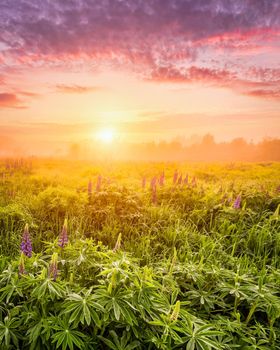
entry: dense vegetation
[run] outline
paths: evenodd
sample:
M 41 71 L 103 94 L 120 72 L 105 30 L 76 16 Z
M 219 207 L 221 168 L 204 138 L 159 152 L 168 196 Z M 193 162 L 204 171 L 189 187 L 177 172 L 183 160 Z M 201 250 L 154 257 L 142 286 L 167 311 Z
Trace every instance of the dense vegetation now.
M 280 349 L 280 233 L 279 216 L 280 194 L 279 182 L 280 165 L 276 163 L 207 165 L 203 164 L 106 164 L 94 165 L 83 163 L 29 160 L 3 160 L 0 164 L 0 342 L 0 349 L 109 349 L 120 350 L 143 349 L 174 349 L 199 350 L 222 349 Z

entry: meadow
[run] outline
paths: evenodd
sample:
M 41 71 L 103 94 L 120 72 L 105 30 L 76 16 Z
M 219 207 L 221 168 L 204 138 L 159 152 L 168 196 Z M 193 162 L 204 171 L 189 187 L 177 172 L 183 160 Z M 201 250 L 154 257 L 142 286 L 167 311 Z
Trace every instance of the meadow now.
M 0 166 L 0 349 L 106 349 L 121 350 L 144 349 L 171 349 L 204 350 L 220 349 L 261 350 L 280 349 L 280 163 L 127 163 L 107 162 L 96 164 L 81 161 L 30 159 L 2 159 Z

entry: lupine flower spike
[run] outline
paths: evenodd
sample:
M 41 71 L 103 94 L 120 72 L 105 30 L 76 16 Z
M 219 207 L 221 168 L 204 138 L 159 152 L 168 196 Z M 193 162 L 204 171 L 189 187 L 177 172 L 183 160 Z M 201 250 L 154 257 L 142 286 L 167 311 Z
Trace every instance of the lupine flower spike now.
M 143 176 L 142 179 L 142 189 L 145 189 L 146 185 L 146 176 Z
M 182 176 L 181 174 L 179 178 L 178 179 L 178 183 L 177 181 L 178 185 L 180 185 L 182 184 Z
M 173 185 L 176 185 L 178 177 L 178 171 L 176 170 L 173 176 Z
M 22 253 L 28 257 L 31 257 L 32 255 L 32 245 L 30 237 L 29 232 L 28 224 L 26 224 L 24 230 L 21 243 L 20 245 L 20 249 Z
M 188 174 L 187 174 L 184 180 L 184 185 L 188 185 Z
M 160 176 L 159 181 L 159 185 L 162 186 L 164 185 L 165 177 L 164 171 L 163 171 Z
M 97 179 L 96 190 L 96 192 L 99 192 L 101 189 L 101 181 L 102 179 L 100 174 Z
M 197 185 L 196 177 L 193 177 L 192 182 L 192 186 L 194 187 L 198 186 Z
M 178 319 L 180 311 L 180 301 L 177 301 L 175 305 L 174 309 L 170 317 L 171 322 L 172 321 L 176 321 Z
M 152 189 L 156 186 L 157 178 L 155 175 L 151 180 L 150 185 L 151 190 L 154 190 Z
M 233 208 L 236 209 L 240 209 L 241 205 L 241 195 L 238 195 L 233 204 Z
M 92 195 L 92 189 L 93 191 L 92 186 L 92 182 L 93 181 L 89 180 L 88 185 L 88 196 L 91 197 Z
M 152 188 L 152 202 L 155 206 L 157 203 L 157 188 L 155 184 Z
M 67 245 L 68 241 L 67 224 L 67 219 L 65 219 L 64 223 L 59 239 L 58 243 L 59 247 L 63 248 Z
M 58 273 L 58 255 L 57 253 L 53 253 L 52 255 L 51 262 L 49 268 L 49 278 L 53 278 L 54 281 L 56 281 Z

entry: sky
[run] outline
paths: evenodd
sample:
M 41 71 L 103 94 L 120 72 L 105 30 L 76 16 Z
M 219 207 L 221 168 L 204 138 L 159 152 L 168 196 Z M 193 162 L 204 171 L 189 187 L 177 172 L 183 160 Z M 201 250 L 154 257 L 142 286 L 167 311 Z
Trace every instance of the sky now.
M 265 137 L 280 137 L 280 0 L 68 0 L 62 1 L 40 0 L 0 0 L 0 148 L 35 150 L 59 148 L 63 145 L 90 139 L 95 140 L 98 135 L 113 133 L 115 139 L 130 142 L 169 140 L 177 136 L 188 137 L 210 133 L 218 140 L 228 140 L 238 137 L 258 141 Z

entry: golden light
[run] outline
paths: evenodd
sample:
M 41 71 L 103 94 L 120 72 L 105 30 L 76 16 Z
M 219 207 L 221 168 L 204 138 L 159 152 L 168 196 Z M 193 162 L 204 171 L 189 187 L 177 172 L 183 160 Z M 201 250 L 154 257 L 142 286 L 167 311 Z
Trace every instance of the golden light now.
M 97 132 L 96 137 L 98 140 L 104 143 L 112 143 L 113 139 L 114 141 L 115 133 L 113 129 L 102 129 Z

